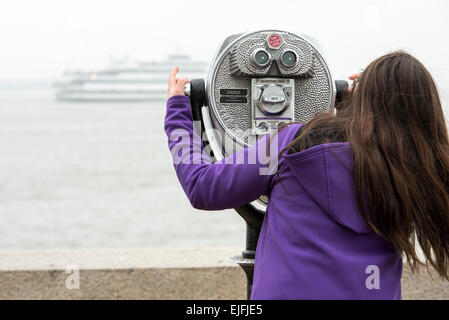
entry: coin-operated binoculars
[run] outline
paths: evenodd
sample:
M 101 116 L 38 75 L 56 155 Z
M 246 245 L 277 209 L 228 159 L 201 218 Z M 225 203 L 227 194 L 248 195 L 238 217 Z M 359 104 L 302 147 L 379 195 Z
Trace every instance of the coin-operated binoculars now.
M 323 54 L 315 41 L 306 36 L 278 30 L 263 30 L 230 36 L 223 41 L 211 63 L 206 84 L 203 79 L 192 79 L 185 92 L 190 98 L 194 121 L 201 121 L 202 136 L 206 135 L 214 160 L 218 161 L 232 154 L 235 150 L 225 150 L 224 145 L 230 141 L 242 148 L 250 146 L 259 138 L 287 122 L 306 122 L 320 111 L 333 111 L 336 100 L 340 99 L 348 89 L 348 83 L 344 81 L 334 81 L 331 72 Z M 267 205 L 268 198 L 262 198 L 235 209 L 247 224 L 246 241 L 246 248 L 241 255 L 231 258 L 244 269 L 248 280 L 248 299 L 251 292 L 256 246 Z

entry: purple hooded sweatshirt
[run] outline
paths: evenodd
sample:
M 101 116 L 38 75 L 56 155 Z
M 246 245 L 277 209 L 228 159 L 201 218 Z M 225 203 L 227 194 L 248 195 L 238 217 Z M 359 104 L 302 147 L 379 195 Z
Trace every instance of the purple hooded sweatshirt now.
M 401 299 L 402 257 L 389 243 L 374 233 L 361 216 L 356 200 L 352 172 L 352 158 L 350 145 L 346 143 L 322 144 L 294 154 L 283 153 L 278 161 L 276 174 L 261 174 L 261 169 L 268 167 L 266 162 L 258 159 L 255 163 L 247 161 L 262 148 L 266 149 L 267 135 L 249 148 L 242 149 L 232 156 L 214 164 L 203 151 L 203 146 L 194 130 L 189 97 L 175 96 L 168 99 L 165 126 L 177 176 L 193 207 L 203 210 L 216 210 L 233 208 L 254 201 L 262 195 L 268 196 L 269 200 L 256 251 L 254 278 L 251 299 Z M 270 161 L 275 162 L 279 153 L 292 141 L 301 125 L 291 125 L 277 132 L 277 143 L 270 146 Z

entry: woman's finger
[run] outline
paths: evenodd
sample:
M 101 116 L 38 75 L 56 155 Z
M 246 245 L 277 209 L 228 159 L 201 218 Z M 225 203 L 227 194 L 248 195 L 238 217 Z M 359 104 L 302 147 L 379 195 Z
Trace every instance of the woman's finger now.
M 350 80 L 355 80 L 355 79 L 360 77 L 361 74 L 359 73 L 355 74 L 354 74 L 349 77 Z
M 179 70 L 179 67 L 177 66 L 173 68 L 169 75 L 168 82 L 169 87 L 175 87 L 176 85 L 176 75 Z
M 189 80 L 187 77 L 182 77 L 178 79 L 177 80 L 176 85 L 176 89 L 175 89 L 178 94 L 184 94 L 184 88 L 187 82 L 188 84 Z

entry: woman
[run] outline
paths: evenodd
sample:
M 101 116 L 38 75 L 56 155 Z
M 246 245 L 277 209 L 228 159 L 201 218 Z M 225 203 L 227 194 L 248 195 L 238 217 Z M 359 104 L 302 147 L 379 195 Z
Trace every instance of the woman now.
M 268 208 L 259 239 L 256 255 L 252 299 L 401 299 L 402 257 L 406 257 L 413 271 L 421 264 L 415 246 L 415 240 L 422 247 L 424 263 L 431 264 L 442 278 L 448 279 L 449 235 L 449 141 L 441 104 L 436 86 L 430 74 L 419 61 L 407 53 L 396 52 L 376 59 L 365 70 L 358 79 L 358 84 L 335 115 L 322 112 L 305 125 L 293 124 L 280 129 L 269 138 L 259 140 L 253 147 L 240 151 L 234 158 L 247 156 L 277 137 L 278 171 L 272 175 L 260 175 L 261 161 L 254 164 L 229 164 L 225 160 L 212 164 L 207 156 L 201 152 L 201 145 L 173 136 L 173 132 L 183 130 L 193 137 L 191 112 L 188 98 L 182 95 L 187 78 L 176 79 L 177 68 L 170 74 L 165 128 L 175 161 L 175 167 L 180 183 L 194 207 L 205 210 L 232 208 L 252 201 L 263 195 L 269 196 Z M 191 152 L 179 153 L 182 148 Z

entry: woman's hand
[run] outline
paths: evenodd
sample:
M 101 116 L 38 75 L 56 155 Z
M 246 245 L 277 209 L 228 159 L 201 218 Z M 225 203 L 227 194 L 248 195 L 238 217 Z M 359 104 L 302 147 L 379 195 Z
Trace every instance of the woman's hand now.
M 179 67 L 174 67 L 169 76 L 168 81 L 168 88 L 167 97 L 169 98 L 173 96 L 180 95 L 184 95 L 184 90 L 185 84 L 189 82 L 188 78 L 184 77 L 176 78 L 176 76 L 179 70 Z
M 362 73 L 356 73 L 358 74 L 354 74 L 350 76 L 349 75 L 349 79 L 353 81 L 353 82 L 352 86 L 348 87 L 348 92 L 351 93 L 353 89 L 353 88 L 357 89 L 358 83 L 358 79 L 360 78 L 361 74 Z

